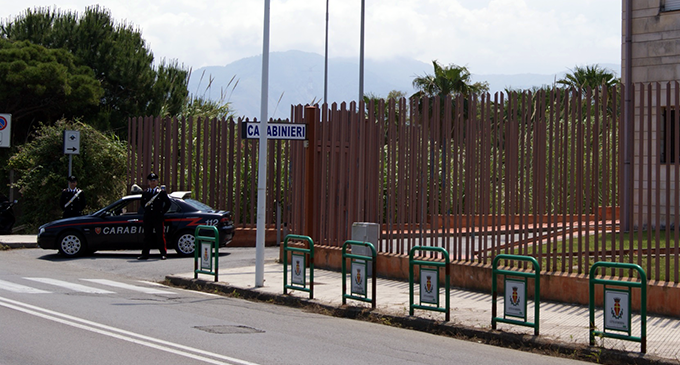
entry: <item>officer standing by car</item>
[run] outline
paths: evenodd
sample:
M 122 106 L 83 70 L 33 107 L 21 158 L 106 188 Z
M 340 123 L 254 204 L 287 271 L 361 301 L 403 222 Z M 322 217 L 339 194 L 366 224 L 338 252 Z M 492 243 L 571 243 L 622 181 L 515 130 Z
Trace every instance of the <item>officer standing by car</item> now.
M 63 190 L 60 199 L 60 206 L 63 211 L 63 218 L 67 218 L 81 216 L 85 207 L 86 203 L 85 195 L 81 189 L 77 188 L 77 179 L 74 175 L 67 177 L 68 183 L 68 188 Z
M 164 224 L 164 214 L 169 210 L 171 203 L 167 193 L 162 189 L 158 187 L 158 176 L 154 173 L 150 173 L 147 178 L 150 187 L 142 193 L 141 204 L 144 211 L 143 219 L 144 235 L 144 242 L 141 255 L 137 260 L 148 260 L 150 249 L 155 246 L 160 250 L 161 260 L 165 260 L 167 255 Z

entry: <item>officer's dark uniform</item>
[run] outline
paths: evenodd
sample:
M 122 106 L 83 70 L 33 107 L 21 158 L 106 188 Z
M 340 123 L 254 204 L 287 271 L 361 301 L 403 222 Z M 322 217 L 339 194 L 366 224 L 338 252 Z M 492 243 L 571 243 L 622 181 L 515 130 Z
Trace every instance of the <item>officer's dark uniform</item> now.
M 81 216 L 84 209 L 86 205 L 86 201 L 85 196 L 81 189 L 76 188 L 72 189 L 68 188 L 63 190 L 61 195 L 60 202 L 60 206 L 63 211 L 63 218 L 65 218 Z M 70 176 L 66 179 L 70 182 L 77 182 L 76 176 Z
M 148 259 L 150 248 L 157 247 L 161 254 L 161 259 L 165 259 L 167 254 L 166 244 L 164 234 L 164 214 L 169 210 L 171 203 L 167 193 L 157 186 L 155 189 L 147 189 L 142 193 L 141 204 L 144 210 L 143 222 L 144 232 L 144 242 L 142 254 L 137 258 L 143 260 Z M 147 178 L 149 180 L 158 180 L 158 176 L 152 172 Z

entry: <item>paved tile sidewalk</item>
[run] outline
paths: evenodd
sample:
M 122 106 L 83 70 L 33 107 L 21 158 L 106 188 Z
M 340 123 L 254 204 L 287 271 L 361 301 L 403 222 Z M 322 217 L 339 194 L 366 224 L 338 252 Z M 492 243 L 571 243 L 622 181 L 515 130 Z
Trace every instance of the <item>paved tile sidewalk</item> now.
M 589 310 L 587 306 L 572 305 L 552 302 L 542 302 L 540 310 L 540 338 L 561 343 L 587 346 L 589 341 Z M 451 289 L 451 325 L 486 330 L 491 329 L 491 313 L 492 299 L 491 294 L 457 289 Z M 666 363 L 680 363 L 680 319 L 651 315 L 647 316 L 647 354 L 664 359 Z M 264 269 L 264 287 L 255 288 L 255 268 L 220 268 L 218 282 L 227 286 L 260 293 L 283 296 L 283 265 L 273 262 L 266 262 Z M 376 291 L 376 310 L 380 313 L 400 317 L 409 317 L 409 286 L 407 282 L 377 278 Z M 340 272 L 314 269 L 314 298 L 310 302 L 332 307 L 342 307 L 342 276 Z M 598 344 L 605 348 L 619 350 L 635 354 L 640 354 L 640 343 L 607 338 L 598 339 Z M 503 332 L 533 335 L 533 328 L 499 323 L 497 328 Z M 444 321 L 445 317 L 444 313 L 415 309 L 414 317 Z M 640 316 L 633 315 L 632 335 L 640 337 Z M 288 290 L 289 295 L 304 299 L 309 297 L 309 292 Z M 370 303 L 347 299 L 347 305 L 370 308 Z M 214 276 L 199 274 L 199 281 L 214 282 Z M 533 321 L 533 301 L 527 309 L 528 321 Z M 602 326 L 602 310 L 598 310 L 595 325 Z M 194 272 L 174 275 L 186 279 L 193 279 Z M 502 298 L 497 304 L 499 317 L 503 312 Z M 414 300 L 418 303 L 417 296 Z

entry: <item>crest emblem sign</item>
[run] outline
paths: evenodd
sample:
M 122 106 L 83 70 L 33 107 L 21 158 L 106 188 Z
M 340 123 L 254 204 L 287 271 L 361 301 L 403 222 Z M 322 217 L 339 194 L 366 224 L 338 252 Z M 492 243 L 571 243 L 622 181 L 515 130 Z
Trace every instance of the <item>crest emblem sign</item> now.
M 421 268 L 420 273 L 421 282 L 420 293 L 420 299 L 421 303 L 433 304 L 439 306 L 439 290 L 438 286 L 439 280 L 439 274 L 438 270 L 426 269 Z
M 609 288 L 604 289 L 604 302 L 605 306 L 604 311 L 604 326 L 605 330 L 623 331 L 624 332 L 630 333 L 631 329 L 630 320 L 631 322 L 630 303 L 630 290 L 620 290 Z
M 305 255 L 297 254 L 291 254 L 292 261 L 291 270 L 291 282 L 295 284 L 305 286 L 306 282 L 306 270 Z
M 527 309 L 526 292 L 526 280 L 508 279 L 506 277 L 505 284 L 505 296 L 504 317 L 509 317 L 507 316 L 519 318 L 526 322 Z
M 201 258 L 201 268 L 207 270 L 212 270 L 212 247 L 211 243 L 207 242 L 201 242 L 200 246 Z
M 368 277 L 366 269 L 367 267 L 367 262 L 363 260 L 353 260 L 351 264 L 351 271 L 352 275 L 351 284 L 351 293 L 356 295 L 367 296 L 367 281 Z

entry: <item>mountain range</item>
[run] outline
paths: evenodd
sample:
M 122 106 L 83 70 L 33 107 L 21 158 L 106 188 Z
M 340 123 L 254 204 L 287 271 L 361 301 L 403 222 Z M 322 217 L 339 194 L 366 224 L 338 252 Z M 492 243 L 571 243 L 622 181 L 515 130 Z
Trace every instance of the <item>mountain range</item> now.
M 273 118 L 290 118 L 290 105 L 322 103 L 324 96 L 324 57 L 318 54 L 293 50 L 284 52 L 271 52 L 269 60 L 269 92 L 268 117 Z M 192 94 L 217 101 L 230 102 L 237 116 L 259 119 L 260 113 L 262 57 L 258 55 L 241 59 L 224 66 L 207 66 L 192 71 L 189 82 L 189 90 Z M 410 95 L 416 91 L 412 86 L 412 81 L 416 77 L 433 73 L 433 64 L 406 58 L 394 58 L 387 60 L 377 60 L 365 59 L 364 68 L 364 94 L 385 98 L 390 91 L 397 90 Z M 356 101 L 359 96 L 359 70 L 358 59 L 336 58 L 328 58 L 328 79 L 327 94 L 329 103 L 338 103 Z M 518 90 L 552 84 L 563 77 L 568 70 L 551 74 L 472 74 L 473 82 L 489 82 L 490 92 L 503 91 L 507 88 Z M 602 66 L 620 75 L 620 65 L 610 64 L 599 64 Z

